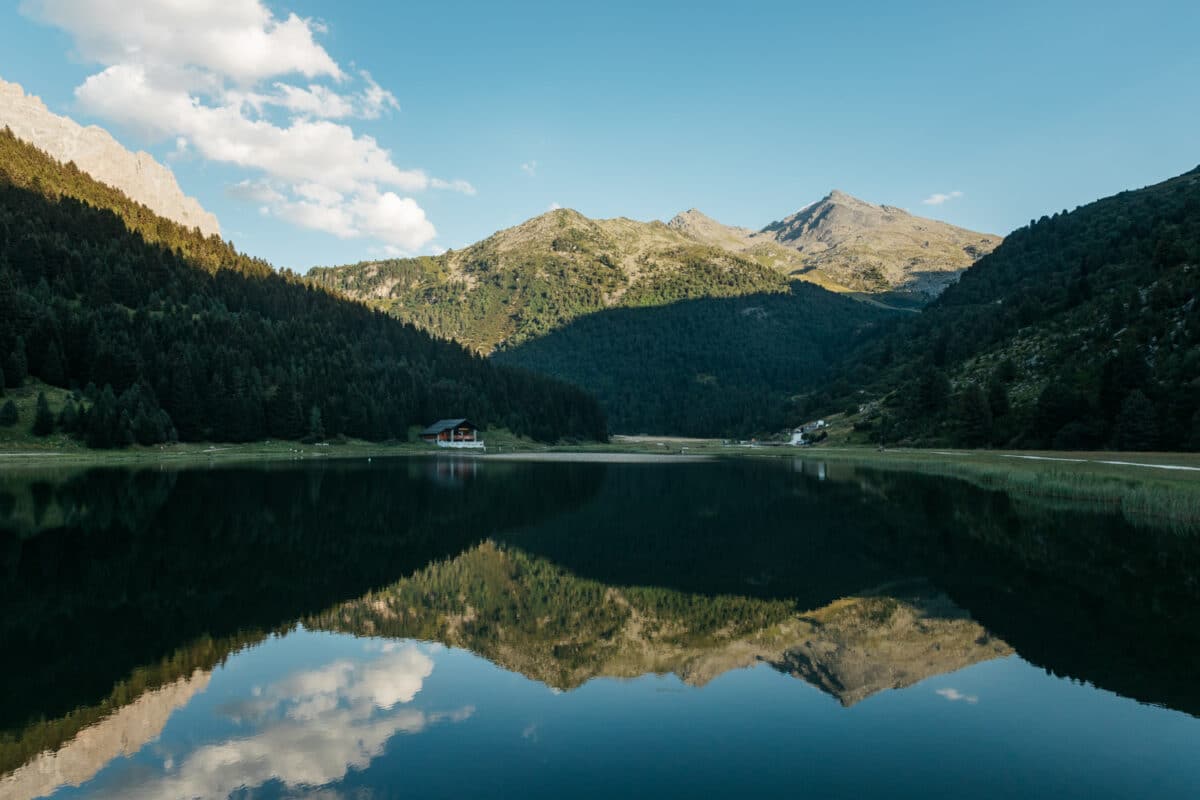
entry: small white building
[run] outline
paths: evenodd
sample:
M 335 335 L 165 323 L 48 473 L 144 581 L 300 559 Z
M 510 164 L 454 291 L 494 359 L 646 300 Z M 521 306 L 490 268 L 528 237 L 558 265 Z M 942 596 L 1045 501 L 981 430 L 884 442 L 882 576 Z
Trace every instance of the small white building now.
M 813 443 L 809 435 L 826 428 L 826 422 L 823 420 L 817 420 L 801 425 L 793 430 L 789 444 L 793 446 L 805 446 Z

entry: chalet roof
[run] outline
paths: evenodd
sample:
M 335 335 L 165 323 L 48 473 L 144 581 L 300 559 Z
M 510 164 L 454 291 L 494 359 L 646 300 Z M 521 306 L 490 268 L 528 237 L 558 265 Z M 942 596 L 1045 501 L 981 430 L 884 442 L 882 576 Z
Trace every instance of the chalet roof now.
M 456 419 L 445 419 L 437 421 L 422 431 L 420 435 L 434 435 L 439 434 L 447 430 L 453 429 L 465 424 L 469 428 L 478 428 L 466 418 L 458 418 Z

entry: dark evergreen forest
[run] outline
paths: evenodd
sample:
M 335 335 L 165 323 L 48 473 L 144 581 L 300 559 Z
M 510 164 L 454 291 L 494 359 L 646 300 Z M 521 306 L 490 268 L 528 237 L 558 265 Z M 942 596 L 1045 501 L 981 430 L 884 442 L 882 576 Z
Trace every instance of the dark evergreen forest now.
M 851 350 L 833 374 L 833 380 L 809 399 L 814 406 L 835 410 L 860 404 L 871 407 L 858 427 L 888 441 L 1059 449 L 1200 450 L 1200 309 L 1195 308 L 1200 287 L 1200 173 L 1198 169 L 1159 184 L 1106 198 L 1071 211 L 1045 216 L 1010 234 L 993 253 L 983 258 L 920 314 L 893 321 L 885 332 Z
M 892 312 L 845 298 L 804 282 L 793 282 L 789 290 L 723 298 L 695 299 L 646 308 L 616 308 L 589 314 L 541 337 L 496 354 L 492 359 L 572 381 L 595 395 L 605 407 L 613 432 L 733 437 L 774 432 L 799 423 L 807 410 L 796 402 L 799 390 L 820 385 L 842 354 L 855 342 L 871 335 Z
M 231 244 L 165 220 L 68 164 L 63 165 L 3 130 L 0 141 L 0 386 L 17 386 L 29 376 L 78 392 L 53 423 L 99 448 L 180 440 L 241 441 L 349 436 L 372 440 L 406 438 L 410 427 L 451 415 L 466 415 L 485 427 L 500 427 L 544 441 L 606 438 L 606 420 L 597 403 L 582 391 L 559 381 L 496 365 L 463 349 L 237 252 Z

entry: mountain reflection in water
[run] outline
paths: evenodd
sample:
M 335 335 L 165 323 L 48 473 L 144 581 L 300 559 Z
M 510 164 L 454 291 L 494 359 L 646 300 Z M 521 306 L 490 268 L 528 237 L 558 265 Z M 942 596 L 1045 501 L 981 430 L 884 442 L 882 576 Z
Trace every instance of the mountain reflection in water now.
M 382 790 L 403 757 L 389 743 L 402 734 L 428 733 L 426 759 L 449 759 L 454 736 L 477 736 L 481 747 L 509 748 L 484 733 L 528 692 L 513 676 L 579 699 L 614 693 L 612 707 L 627 707 L 646 679 L 706 688 L 672 713 L 681 720 L 738 687 L 750 698 L 769 672 L 792 684 L 770 684 L 771 703 L 799 702 L 785 685 L 811 685 L 845 707 L 975 665 L 1003 664 L 1002 675 L 1027 665 L 1179 712 L 1164 729 L 1200 714 L 1199 540 L 1183 532 L 1133 524 L 1109 511 L 1053 506 L 952 480 L 818 463 L 546 464 L 424 458 L 209 469 L 15 471 L 0 477 L 2 702 L 0 715 L 0 797 L 40 797 L 60 789 L 87 797 L 222 797 L 256 788 L 275 796 L 337 783 Z M 979 694 L 946 684 L 919 701 L 978 707 Z M 537 723 L 520 729 L 524 743 L 539 738 Z M 924 705 L 894 717 L 918 719 Z

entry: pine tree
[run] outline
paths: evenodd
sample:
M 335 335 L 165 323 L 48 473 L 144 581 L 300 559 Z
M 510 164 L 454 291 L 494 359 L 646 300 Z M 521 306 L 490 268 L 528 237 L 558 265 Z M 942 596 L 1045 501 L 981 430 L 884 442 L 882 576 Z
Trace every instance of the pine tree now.
M 33 427 L 33 433 L 37 436 L 46 436 L 53 432 L 55 427 L 55 419 L 53 414 L 50 409 L 46 396 L 44 392 L 39 392 L 37 397 L 35 417 Z
M 27 374 L 27 358 L 24 338 L 19 336 L 10 352 L 4 365 L 4 373 L 7 387 L 17 388 L 22 385 Z
M 119 418 L 116 398 L 111 386 L 107 384 L 87 413 L 85 428 L 85 440 L 88 446 L 94 448 L 109 448 L 117 445 L 117 426 Z
M 17 423 L 18 419 L 18 411 L 13 401 L 9 398 L 0 408 L 0 426 L 11 427 Z
M 1157 439 L 1157 428 L 1154 415 L 1154 407 L 1146 395 L 1139 390 L 1133 390 L 1122 404 L 1117 423 L 1117 444 L 1120 449 L 1130 451 L 1143 451 L 1153 449 Z
M 949 381 L 945 373 L 928 365 L 923 371 L 918 381 L 915 398 L 917 414 L 933 414 L 942 411 L 946 406 L 950 391 Z
M 66 373 L 60 348 L 57 342 L 52 342 L 47 349 L 45 357 L 41 367 L 41 372 L 40 376 L 43 381 L 54 386 L 63 386 L 67 385 Z
M 1009 413 L 1010 407 L 1010 401 L 1007 388 L 1001 381 L 994 379 L 988 384 L 988 403 L 993 419 L 1004 417 Z
M 322 415 L 319 406 L 314 404 L 310 409 L 309 422 L 309 430 L 308 437 L 313 441 L 318 441 L 325 438 L 325 429 L 322 420 Z
M 79 416 L 79 411 L 74 401 L 69 399 L 64 405 L 59 415 L 58 422 L 59 428 L 65 432 L 73 434 L 78 432 Z
M 299 440 L 304 434 L 305 429 L 299 397 L 294 387 L 296 385 L 288 378 L 277 389 L 271 404 L 271 410 L 269 422 L 271 432 L 274 437 L 286 440 Z
M 956 399 L 956 415 L 959 438 L 968 446 L 976 447 L 987 443 L 991 440 L 993 417 L 988 400 L 983 391 L 977 384 L 972 384 L 961 391 Z

